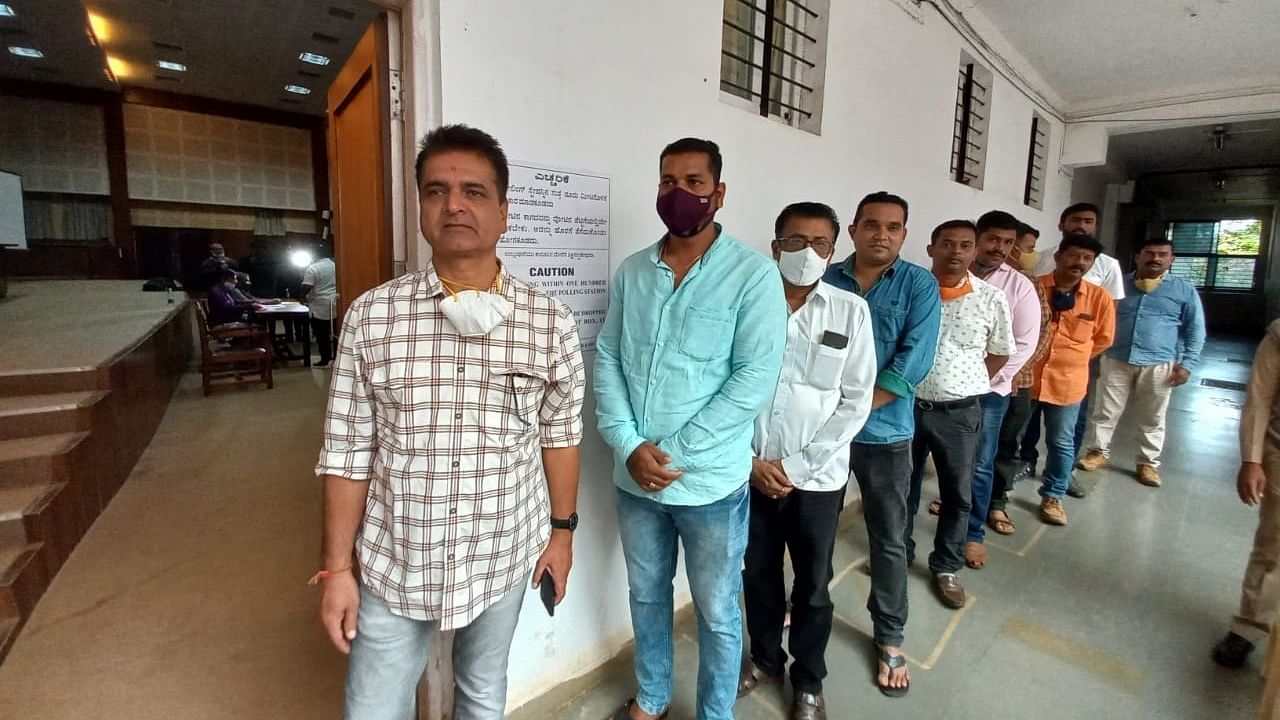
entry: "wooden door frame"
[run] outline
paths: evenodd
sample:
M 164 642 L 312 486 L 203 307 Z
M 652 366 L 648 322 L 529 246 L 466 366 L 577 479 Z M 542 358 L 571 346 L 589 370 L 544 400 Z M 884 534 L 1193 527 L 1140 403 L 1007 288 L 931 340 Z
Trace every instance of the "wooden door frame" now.
M 382 226 L 387 230 L 377 251 L 381 256 L 377 265 L 379 283 L 392 279 L 394 275 L 395 244 L 392 200 L 391 135 L 391 103 L 387 81 L 389 76 L 388 21 L 386 13 L 381 13 L 371 24 L 352 54 L 356 55 L 366 43 L 373 42 L 372 52 L 374 59 L 372 71 L 344 65 L 330 87 L 329 93 L 347 96 L 361 84 L 371 83 L 379 116 L 388 121 L 378 123 L 380 136 L 378 144 L 383 182 L 374 188 L 376 202 L 381 206 Z M 326 129 L 330 187 L 329 208 L 337 220 L 340 210 L 334 202 L 334 190 L 342 181 L 338 162 L 336 124 L 329 120 Z M 342 294 L 342 263 L 338 262 L 339 313 L 343 313 L 354 297 L 345 297 L 351 293 Z M 334 256 L 339 257 L 337 249 L 343 238 L 332 237 Z M 345 107 L 345 103 L 329 109 L 329 114 Z

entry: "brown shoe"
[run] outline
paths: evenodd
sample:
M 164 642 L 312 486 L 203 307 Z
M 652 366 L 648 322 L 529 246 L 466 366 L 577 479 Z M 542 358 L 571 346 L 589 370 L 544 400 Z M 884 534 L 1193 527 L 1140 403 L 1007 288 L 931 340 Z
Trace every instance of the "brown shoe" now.
M 1154 466 L 1146 464 L 1138 464 L 1136 473 L 1138 482 L 1149 487 L 1161 487 L 1161 478 L 1157 470 Z
M 1050 525 L 1063 526 L 1067 525 L 1067 515 L 1060 499 L 1052 498 L 1043 498 L 1040 509 L 1040 517 L 1043 522 Z
M 934 585 L 939 594 L 940 598 L 945 605 L 953 609 L 959 609 L 964 607 L 966 599 L 965 590 L 954 573 L 933 574 Z
M 1080 469 L 1086 471 L 1094 471 L 1106 467 L 1109 462 L 1108 458 L 1102 451 L 1095 449 L 1090 449 L 1075 465 Z
M 793 698 L 790 714 L 791 720 L 826 720 L 825 703 L 821 694 L 816 694 L 800 692 L 796 692 Z
M 740 672 L 737 694 L 738 699 L 748 695 L 760 686 L 780 682 L 783 674 L 773 675 L 764 672 L 752 660 L 748 659 L 743 662 Z

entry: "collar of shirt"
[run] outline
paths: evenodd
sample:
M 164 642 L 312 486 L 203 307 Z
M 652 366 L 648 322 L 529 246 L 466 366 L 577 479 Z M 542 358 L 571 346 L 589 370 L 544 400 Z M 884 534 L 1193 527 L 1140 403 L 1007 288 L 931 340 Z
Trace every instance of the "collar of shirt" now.
M 864 291 L 858 282 L 854 271 L 856 260 L 856 252 L 840 264 L 840 269 L 852 282 L 856 294 L 864 297 L 877 287 L 882 280 L 893 277 L 905 261 L 899 256 L 877 278 L 871 287 Z
M 723 244 L 719 242 L 723 234 L 722 227 L 719 223 L 713 223 L 716 231 L 716 236 L 712 243 L 699 259 L 694 264 L 694 266 L 701 266 L 720 249 Z M 661 239 L 651 247 L 648 253 L 649 258 L 655 266 L 665 264 L 662 256 L 664 248 L 670 236 L 669 233 L 663 235 Z
M 401 288 L 397 294 L 399 298 L 407 297 L 417 300 L 444 297 L 447 292 L 437 272 L 433 261 L 428 261 L 427 267 L 418 273 L 414 282 Z M 499 260 L 499 271 L 496 277 L 499 281 L 500 292 L 506 298 L 514 303 L 516 299 L 513 278 L 506 265 Z

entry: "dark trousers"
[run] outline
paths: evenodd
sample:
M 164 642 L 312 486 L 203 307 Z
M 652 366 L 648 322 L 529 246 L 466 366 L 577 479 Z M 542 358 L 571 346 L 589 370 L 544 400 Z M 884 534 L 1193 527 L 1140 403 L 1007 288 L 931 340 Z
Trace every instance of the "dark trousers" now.
M 777 676 L 784 671 L 787 656 L 782 647 L 783 624 L 787 610 L 783 564 L 784 549 L 790 555 L 795 577 L 791 593 L 791 627 L 788 647 L 793 661 L 790 672 L 792 685 L 797 692 L 822 693 L 822 681 L 827 674 L 825 652 L 831 632 L 834 608 L 828 587 L 833 575 L 832 559 L 839 517 L 844 503 L 845 489 L 826 492 L 795 490 L 780 499 L 772 499 L 752 488 L 751 493 L 750 523 L 743 576 L 747 628 L 752 659 L 762 671 Z
M 1009 495 L 1013 491 L 1015 477 L 1022 467 L 1023 460 L 1019 452 L 1019 445 L 1024 431 L 1031 432 L 1028 423 L 1033 413 L 1034 402 L 1031 393 L 1031 388 L 1024 388 L 1011 395 L 1008 410 L 1002 423 L 995 464 L 995 482 L 990 509 L 1004 511 L 1007 507 Z
M 971 499 L 971 484 L 982 425 L 982 409 L 978 396 L 949 403 L 933 403 L 917 399 L 915 410 L 915 433 L 912 443 L 912 463 L 911 486 L 908 501 L 908 519 L 903 533 L 908 565 L 914 560 L 913 518 L 919 506 L 926 458 L 932 455 L 937 473 L 941 499 L 941 509 L 935 534 L 934 549 L 927 560 L 932 574 L 955 573 L 964 566 L 963 544 L 967 536 Z
M 332 348 L 331 339 L 332 329 L 330 320 L 312 318 L 310 321 L 311 330 L 314 335 L 316 340 L 321 363 L 326 363 L 332 360 Z
M 911 439 L 887 444 L 852 443 L 851 466 L 861 491 L 870 552 L 871 590 L 867 605 L 873 621 L 875 643 L 896 648 L 902 644 L 908 614 L 906 550 L 902 535 L 908 523 L 907 503 L 911 474 Z

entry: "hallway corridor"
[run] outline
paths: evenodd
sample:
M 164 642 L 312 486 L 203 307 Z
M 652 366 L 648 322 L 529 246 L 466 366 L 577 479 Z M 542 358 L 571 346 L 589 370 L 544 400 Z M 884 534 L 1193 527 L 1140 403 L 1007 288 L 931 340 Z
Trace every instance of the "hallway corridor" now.
M 837 627 L 828 656 L 827 698 L 832 718 L 904 717 L 917 719 L 1128 718 L 1243 720 L 1252 717 L 1262 689 L 1256 652 L 1247 670 L 1222 671 L 1207 656 L 1233 611 L 1257 516 L 1235 497 L 1236 431 L 1243 391 L 1202 386 L 1202 379 L 1244 382 L 1252 349 L 1242 342 L 1210 342 L 1193 382 L 1174 394 L 1162 489 L 1143 488 L 1131 476 L 1132 427 L 1121 426 L 1112 469 L 1085 476 L 1089 498 L 1067 501 L 1072 524 L 1050 529 L 1036 521 L 1034 482 L 1020 484 L 1011 510 L 1018 534 L 993 540 L 989 566 L 960 574 L 972 597 L 964 611 L 948 611 L 933 596 L 920 563 L 911 576 L 911 618 L 905 650 L 912 660 L 913 686 L 908 698 L 891 702 L 874 690 L 865 600 L 868 580 L 857 568 L 866 558 L 866 534 L 859 515 L 847 512 L 837 549 Z M 330 648 L 316 621 L 316 595 L 303 583 L 316 567 L 321 488 L 310 472 L 319 440 L 327 372 L 296 369 L 279 372 L 274 391 L 226 392 L 202 399 L 197 376 L 186 376 L 152 444 L 120 494 L 82 542 L 49 590 L 0 671 L 0 717 L 28 720 L 326 718 L 339 716 L 344 659 Z M 518 720 L 600 719 L 634 690 L 625 655 L 584 678 L 569 681 L 512 714 Z M 678 699 L 671 718 L 691 718 L 696 660 L 691 616 L 686 612 L 677 647 Z M 784 718 L 787 696 L 776 685 L 738 703 L 741 719 Z M 579 592 L 608 593 L 613 602 L 626 603 L 626 589 L 577 586 Z M 583 493 L 613 492 L 604 479 L 584 477 Z M 930 536 L 934 526 L 923 514 L 917 523 L 918 542 Z M 525 613 L 541 612 L 532 593 Z

